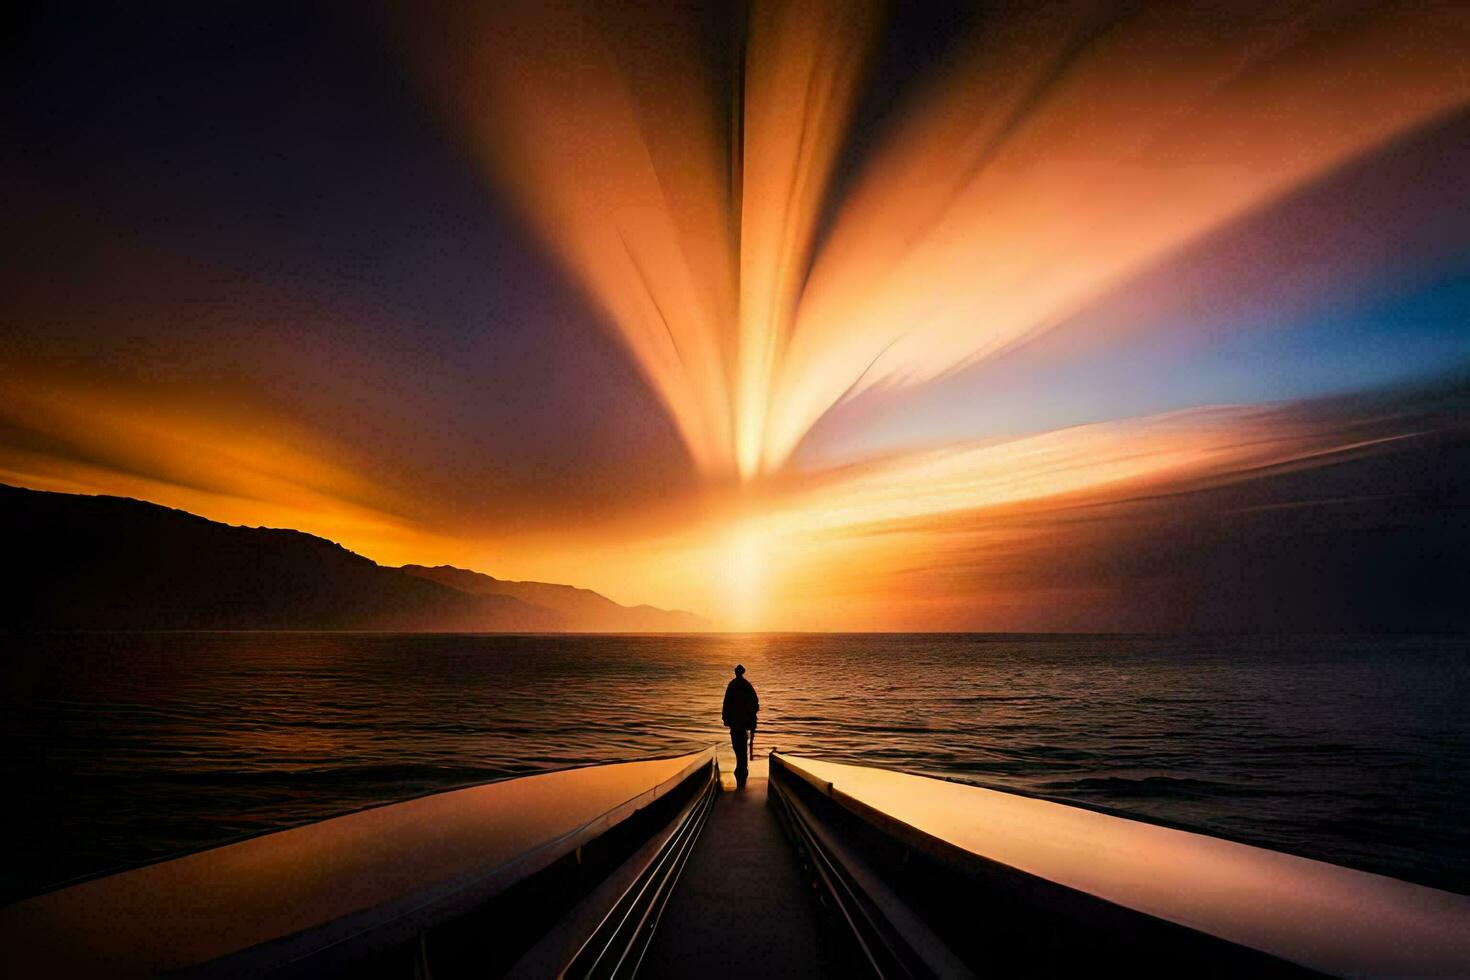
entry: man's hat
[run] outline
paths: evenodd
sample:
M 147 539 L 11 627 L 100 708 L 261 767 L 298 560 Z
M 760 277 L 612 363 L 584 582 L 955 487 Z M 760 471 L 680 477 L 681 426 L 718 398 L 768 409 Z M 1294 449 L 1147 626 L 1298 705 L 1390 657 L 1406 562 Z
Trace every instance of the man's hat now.
M 743 665 L 737 664 L 734 669 L 734 673 L 738 676 L 742 676 L 745 672 L 745 668 Z

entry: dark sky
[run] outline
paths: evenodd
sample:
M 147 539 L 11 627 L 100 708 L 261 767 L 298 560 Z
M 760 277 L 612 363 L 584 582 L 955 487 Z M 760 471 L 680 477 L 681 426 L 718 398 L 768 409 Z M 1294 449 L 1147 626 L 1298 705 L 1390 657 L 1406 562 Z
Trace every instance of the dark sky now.
M 654 401 L 581 297 L 486 187 L 409 87 L 393 51 L 372 24 L 355 21 L 333 7 L 307 4 L 273 10 L 227 5 L 34 11 L 10 60 L 4 168 L 13 233 L 7 237 L 6 353 L 155 390 L 229 388 L 252 410 L 283 412 L 341 437 L 365 458 L 411 455 L 414 482 L 427 471 L 463 500 L 485 499 L 484 486 L 528 481 L 574 498 L 579 477 L 591 473 L 611 497 L 647 476 L 678 479 L 684 456 Z M 631 453 L 642 461 L 639 473 L 617 465 Z

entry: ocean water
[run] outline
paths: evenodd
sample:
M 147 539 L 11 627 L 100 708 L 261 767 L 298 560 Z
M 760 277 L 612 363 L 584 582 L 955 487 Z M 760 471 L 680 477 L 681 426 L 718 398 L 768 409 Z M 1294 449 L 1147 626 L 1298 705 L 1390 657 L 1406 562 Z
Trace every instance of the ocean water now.
M 731 765 L 718 710 L 732 664 L 743 661 L 763 701 L 757 751 L 769 748 L 932 774 L 1084 804 L 1470 893 L 1470 639 L 1454 637 L 1203 637 L 948 635 L 498 636 L 289 633 L 4 635 L 4 758 L 12 834 L 0 871 L 4 896 L 16 897 L 83 876 L 401 798 L 525 772 L 720 745 Z

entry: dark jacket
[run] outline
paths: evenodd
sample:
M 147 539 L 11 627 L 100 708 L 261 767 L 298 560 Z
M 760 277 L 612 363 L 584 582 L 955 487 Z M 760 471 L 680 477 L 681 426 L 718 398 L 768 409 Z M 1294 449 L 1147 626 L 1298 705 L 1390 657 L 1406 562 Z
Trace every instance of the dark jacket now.
M 722 722 L 727 728 L 746 730 L 755 730 L 759 707 L 759 701 L 755 689 L 743 676 L 737 676 L 731 680 L 726 689 L 722 711 Z

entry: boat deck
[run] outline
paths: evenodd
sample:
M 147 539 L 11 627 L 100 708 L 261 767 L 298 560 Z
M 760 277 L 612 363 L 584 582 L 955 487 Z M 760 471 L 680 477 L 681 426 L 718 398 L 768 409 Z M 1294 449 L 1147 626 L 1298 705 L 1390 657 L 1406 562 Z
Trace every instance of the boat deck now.
M 799 977 L 836 976 L 837 972 L 825 954 L 816 912 L 791 847 L 787 843 L 772 807 L 767 805 L 768 763 L 763 759 L 751 764 L 751 777 L 743 789 L 735 789 L 733 777 L 723 774 L 725 784 L 666 909 L 639 974 L 654 977 L 687 977 L 696 963 L 700 977 Z

